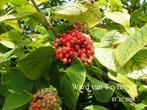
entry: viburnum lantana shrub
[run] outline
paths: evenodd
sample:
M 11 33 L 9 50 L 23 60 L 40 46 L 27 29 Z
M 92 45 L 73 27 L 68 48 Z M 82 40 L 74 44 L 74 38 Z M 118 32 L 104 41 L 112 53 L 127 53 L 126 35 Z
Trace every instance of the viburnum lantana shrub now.
M 67 0 L 0 0 L 0 110 L 80 110 L 121 110 L 147 110 L 147 30 L 147 0 Z
M 61 35 L 57 36 L 59 37 L 54 40 L 56 41 L 53 41 L 53 44 L 56 49 L 56 59 L 60 60 L 65 64 L 70 64 L 72 61 L 74 57 L 79 57 L 84 64 L 91 64 L 93 60 L 94 56 L 94 49 L 92 39 L 87 35 L 83 33 L 77 29 L 74 29 L 70 30 Z
M 52 88 L 45 88 L 37 91 L 33 96 L 33 98 L 30 105 L 29 110 L 60 110 L 60 99 L 57 92 L 55 88 L 51 87 Z

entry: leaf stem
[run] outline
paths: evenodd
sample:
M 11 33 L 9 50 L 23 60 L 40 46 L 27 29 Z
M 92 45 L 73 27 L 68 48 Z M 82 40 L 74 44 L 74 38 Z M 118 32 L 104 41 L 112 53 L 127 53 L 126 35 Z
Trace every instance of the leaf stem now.
M 44 20 L 49 29 L 52 31 L 55 36 L 57 36 L 57 35 L 56 31 L 52 28 L 51 22 L 50 24 L 49 20 L 47 20 L 46 16 L 45 16 L 41 10 L 40 10 L 38 6 L 34 0 L 31 0 L 32 3 L 38 12 L 40 13 Z

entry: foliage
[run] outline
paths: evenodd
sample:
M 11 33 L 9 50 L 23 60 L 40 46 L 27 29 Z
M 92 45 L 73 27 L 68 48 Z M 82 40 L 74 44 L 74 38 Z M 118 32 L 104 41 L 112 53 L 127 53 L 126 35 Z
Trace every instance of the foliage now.
M 0 0 L 0 79 L 0 110 L 28 110 L 32 98 L 32 94 L 41 89 L 53 86 L 57 89 L 62 103 L 61 106 L 62 110 L 113 110 L 117 109 L 126 110 L 145 110 L 147 107 L 147 34 L 147 4 L 146 0 L 99 0 L 79 0 L 73 3 L 62 0 Z M 87 65 L 83 64 L 79 57 L 75 57 L 71 64 L 64 64 L 59 60 L 56 59 L 55 54 L 55 48 L 52 44 L 53 41 L 61 35 L 74 28 L 74 24 L 78 22 L 83 23 L 84 28 L 83 33 L 90 35 L 93 41 L 95 57 L 92 64 Z

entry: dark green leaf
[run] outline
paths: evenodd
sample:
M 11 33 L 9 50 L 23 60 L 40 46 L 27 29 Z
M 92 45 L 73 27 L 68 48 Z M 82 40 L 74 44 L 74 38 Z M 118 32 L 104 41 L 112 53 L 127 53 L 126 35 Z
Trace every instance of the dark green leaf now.
M 92 85 L 92 90 L 93 88 L 94 94 L 95 96 L 98 101 L 104 103 L 109 101 L 113 94 L 113 90 L 109 88 L 109 85 L 108 84 L 103 82 L 91 77 L 92 76 L 88 76 L 88 78 L 90 81 Z
M 21 91 L 26 90 L 31 92 L 33 87 L 33 85 L 32 81 L 28 80 L 20 70 L 14 69 L 15 70 L 10 70 L 6 73 L 2 75 L 2 84 L 4 85 L 8 85 L 6 86 L 10 89 L 12 89 L 16 91 Z
M 86 71 L 83 65 L 80 60 L 76 58 L 72 64 L 71 67 L 69 67 L 66 71 L 65 75 L 61 78 L 61 87 L 63 95 L 63 100 L 66 105 L 73 110 L 75 110 L 77 100 L 79 96 L 80 92 L 80 87 L 83 86 L 83 85 L 85 81 L 86 75 Z M 73 87 L 76 86 L 75 88 Z
M 8 88 L 4 85 L 0 85 L 0 95 L 4 96 L 5 98 L 8 94 Z
M 22 106 L 26 104 L 31 100 L 32 96 L 30 94 L 23 92 L 21 93 L 10 93 L 6 99 L 3 107 L 2 110 L 13 110 Z
M 24 58 L 18 62 L 18 65 L 19 67 L 29 79 L 31 79 L 35 80 L 39 78 L 44 74 L 45 70 L 47 70 L 49 68 L 53 58 L 54 50 L 52 47 L 41 47 L 37 49 L 36 50 L 29 54 Z

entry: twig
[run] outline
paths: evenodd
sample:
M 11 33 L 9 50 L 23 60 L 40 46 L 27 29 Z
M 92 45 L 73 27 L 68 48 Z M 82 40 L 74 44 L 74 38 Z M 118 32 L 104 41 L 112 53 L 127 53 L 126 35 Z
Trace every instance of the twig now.
M 51 24 L 47 19 L 45 15 L 43 13 L 39 8 L 34 0 L 31 0 L 31 1 L 36 9 L 42 16 L 49 29 L 52 31 L 55 36 L 57 36 L 57 35 L 56 31 L 52 28 Z

